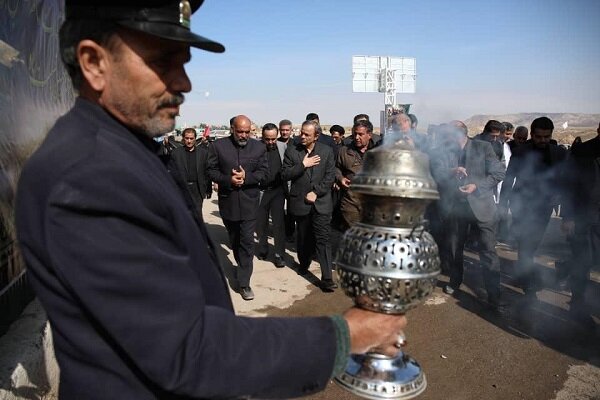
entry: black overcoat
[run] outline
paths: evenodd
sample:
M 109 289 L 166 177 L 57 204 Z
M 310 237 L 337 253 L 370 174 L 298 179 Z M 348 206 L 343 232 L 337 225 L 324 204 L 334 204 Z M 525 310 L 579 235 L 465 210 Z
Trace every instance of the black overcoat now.
M 64 399 L 104 399 L 229 398 L 243 395 L 286 398 L 309 394 L 326 386 L 333 368 L 336 344 L 334 323 L 328 318 L 286 319 L 236 317 L 221 270 L 212 260 L 203 228 L 191 215 L 175 183 L 158 156 L 154 141 L 131 132 L 94 103 L 79 98 L 74 108 L 57 122 L 23 170 L 18 189 L 16 208 L 18 236 L 31 283 L 48 314 L 61 376 L 59 398 Z

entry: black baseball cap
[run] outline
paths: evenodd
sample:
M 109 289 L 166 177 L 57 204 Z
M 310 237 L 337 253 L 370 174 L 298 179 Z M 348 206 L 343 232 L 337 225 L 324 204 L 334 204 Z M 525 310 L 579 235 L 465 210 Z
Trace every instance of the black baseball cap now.
M 226 50 L 222 44 L 191 32 L 191 16 L 202 4 L 204 0 L 184 0 L 180 1 L 168 0 L 147 0 L 143 1 L 125 0 L 120 1 L 84 0 L 65 0 L 65 20 L 79 20 L 86 19 L 111 21 L 121 26 L 165 39 L 188 43 L 190 46 L 217 53 L 221 53 Z

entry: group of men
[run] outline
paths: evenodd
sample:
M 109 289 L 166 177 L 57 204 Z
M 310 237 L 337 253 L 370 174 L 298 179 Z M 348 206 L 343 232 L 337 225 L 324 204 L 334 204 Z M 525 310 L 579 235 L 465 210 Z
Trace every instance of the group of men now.
M 172 130 L 185 94 L 193 88 L 185 70 L 192 47 L 219 53 L 225 50 L 221 44 L 191 32 L 191 14 L 201 6 L 202 0 L 123 1 L 108 5 L 99 0 L 65 0 L 65 17 L 60 32 L 60 55 L 79 97 L 70 111 L 58 119 L 21 173 L 15 211 L 20 247 L 28 269 L 29 280 L 46 311 L 52 327 L 55 351 L 61 372 L 60 399 L 265 398 L 288 398 L 315 393 L 344 370 L 349 354 L 374 351 L 395 357 L 403 344 L 397 340 L 407 323 L 404 316 L 375 313 L 352 307 L 341 316 L 301 318 L 247 318 L 235 316 L 225 280 L 201 214 L 202 199 L 209 195 L 208 179 L 217 185 L 219 206 L 239 268 L 238 278 L 242 295 L 250 299 L 254 231 L 266 232 L 264 216 L 281 205 L 280 187 L 297 228 L 299 271 L 305 271 L 315 251 L 321 266 L 323 289 L 333 289 L 329 240 L 333 190 L 347 188 L 365 153 L 374 146 L 372 125 L 360 117 L 352 127 L 352 143 L 336 150 L 334 142 L 309 115 L 301 126 L 299 139 L 285 139 L 286 123 L 279 126 L 286 150 L 274 140 L 275 125 L 263 126 L 263 143 L 247 139 L 253 128 L 247 116 L 234 117 L 231 137 L 217 141 L 208 148 L 194 146 L 191 132 L 186 133 L 185 147 L 167 158 L 153 139 Z M 406 116 L 397 116 L 393 136 L 429 153 L 442 199 L 453 199 L 449 206 L 442 206 L 441 218 L 453 218 L 449 259 L 457 269 L 466 223 L 475 222 L 484 232 L 482 256 L 491 301 L 498 295 L 497 256 L 491 252 L 493 195 L 500 180 L 512 188 L 507 205 L 519 210 L 518 196 L 532 191 L 517 185 L 522 173 L 554 179 L 553 159 L 564 156 L 548 142 L 553 129 L 546 119 L 533 121 L 531 145 L 523 144 L 522 165 L 511 167 L 520 150 L 514 152 L 506 174 L 491 144 L 470 139 L 463 123 L 454 121 L 438 147 L 409 129 Z M 564 203 L 569 208 L 564 230 L 598 243 L 598 190 L 572 171 L 597 175 L 597 141 L 573 150 L 570 189 Z M 345 223 L 352 225 L 361 211 L 348 190 L 342 199 Z M 539 204 L 540 225 L 551 201 L 546 197 Z M 450 281 L 456 291 L 462 278 L 455 270 Z M 199 167 L 205 162 L 207 174 L 201 183 Z M 514 169 L 515 185 L 504 178 Z M 258 204 L 266 206 L 258 223 Z M 589 206 L 581 211 L 581 200 Z
M 570 152 L 551 138 L 555 125 L 548 117 L 540 117 L 532 121 L 529 140 L 527 127 L 520 126 L 515 129 L 511 123 L 490 120 L 479 135 L 469 139 L 467 127 L 458 120 L 444 125 L 423 150 L 430 154 L 431 170 L 440 192 L 440 200 L 428 210 L 440 251 L 443 270 L 451 277 L 444 290 L 447 294 L 455 295 L 463 281 L 463 253 L 470 231 L 474 231 L 489 305 L 500 312 L 507 304 L 500 282 L 500 267 L 496 250 L 497 238 L 515 243 L 519 258 L 513 272 L 518 283 L 524 292 L 527 303 L 536 300 L 536 293 L 542 286 L 539 271 L 534 262 L 534 256 L 541 242 L 553 212 L 563 205 L 563 229 L 569 234 L 573 250 L 573 262 L 569 264 L 572 296 L 570 311 L 577 320 L 589 322 L 589 310 L 585 304 L 585 292 L 591 266 L 599 263 L 598 244 L 598 223 L 600 219 L 600 172 L 595 169 L 600 152 L 597 139 L 574 145 Z
M 65 18 L 60 31 L 60 55 L 79 97 L 70 111 L 59 118 L 21 173 L 15 210 L 20 248 L 27 266 L 29 280 L 46 311 L 52 327 L 55 352 L 60 369 L 60 399 L 287 398 L 310 394 L 325 388 L 331 377 L 344 371 L 349 354 L 376 350 L 395 357 L 401 346 L 397 338 L 406 324 L 405 316 L 384 315 L 350 307 L 343 315 L 307 318 L 243 318 L 234 313 L 226 282 L 199 209 L 198 198 L 205 197 L 206 185 L 193 184 L 204 159 L 211 165 L 209 178 L 217 182 L 222 215 L 234 242 L 246 240 L 239 234 L 251 229 L 241 213 L 260 199 L 260 186 L 268 170 L 263 143 L 245 140 L 251 127 L 247 117 L 236 117 L 232 138 L 216 142 L 207 149 L 191 146 L 194 138 L 186 133 L 190 145 L 173 157 L 167 157 L 154 139 L 173 130 L 179 108 L 192 85 L 185 71 L 192 47 L 223 53 L 223 45 L 191 32 L 191 15 L 203 2 L 163 0 L 143 1 L 125 0 L 110 4 L 97 0 L 65 0 Z M 236 258 L 242 263 L 248 257 L 241 246 Z
M 518 252 L 518 261 L 515 268 L 516 277 L 527 297 L 533 299 L 540 287 L 534 256 L 553 212 L 561 202 L 569 202 L 569 189 L 566 181 L 568 164 L 577 166 L 582 163 L 567 163 L 567 151 L 552 139 L 553 122 L 544 116 L 531 123 L 531 140 L 527 128 L 493 120 L 487 122 L 482 133 L 470 138 L 465 124 L 457 120 L 444 125 L 433 135 L 416 133 L 416 116 L 401 113 L 394 116 L 384 140 L 388 143 L 403 140 L 414 148 L 429 154 L 432 174 L 438 185 L 441 199 L 427 211 L 439 246 L 443 269 L 451 278 L 443 291 L 454 295 L 463 282 L 464 248 L 470 238 L 474 239 L 482 268 L 489 306 L 501 310 L 506 304 L 502 291 L 499 260 L 496 249 L 499 240 L 515 242 Z M 306 274 L 314 255 L 321 266 L 321 289 L 331 291 L 337 287 L 332 278 L 332 260 L 330 240 L 332 226 L 343 231 L 360 220 L 361 203 L 351 189 L 352 178 L 362 167 L 364 154 L 382 142 L 381 136 L 373 134 L 373 127 L 367 114 L 356 115 L 350 136 L 344 137 L 345 129 L 339 125 L 330 126 L 330 135 L 322 134 L 317 113 L 310 113 L 301 127 L 299 136 L 292 136 L 292 124 L 289 120 L 263 125 L 262 142 L 250 140 L 255 151 L 252 160 L 257 161 L 246 166 L 239 156 L 240 135 L 246 135 L 250 121 L 245 115 L 232 118 L 232 135 L 210 146 L 207 175 L 224 188 L 219 193 L 219 208 L 230 237 L 239 272 L 238 277 L 241 296 L 248 301 L 254 297 L 250 284 L 253 254 L 264 260 L 269 258 L 267 240 L 270 216 L 274 241 L 273 262 L 277 268 L 285 266 L 285 238 L 296 236 L 298 257 L 297 273 Z M 583 269 L 577 266 L 573 311 L 582 310 L 586 274 L 591 261 Z M 233 194 L 228 179 L 235 179 L 237 167 L 252 174 L 252 179 L 237 186 Z M 218 154 L 231 151 L 237 156 L 227 160 Z M 230 216 L 233 209 L 240 211 L 234 218 Z M 237 198 L 238 192 L 247 195 L 244 199 Z M 258 237 L 258 244 L 254 245 L 254 231 Z M 243 122 L 245 130 L 237 126 Z M 242 146 L 248 141 L 245 136 Z

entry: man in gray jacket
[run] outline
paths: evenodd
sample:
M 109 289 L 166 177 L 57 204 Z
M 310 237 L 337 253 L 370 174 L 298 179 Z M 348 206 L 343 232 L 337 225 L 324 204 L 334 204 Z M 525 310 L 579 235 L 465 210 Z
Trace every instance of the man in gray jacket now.
M 453 121 L 446 137 L 445 151 L 431 158 L 432 171 L 440 192 L 443 218 L 450 224 L 449 247 L 447 264 L 450 268 L 450 283 L 443 290 L 452 295 L 460 286 L 463 280 L 463 253 L 469 225 L 477 226 L 480 234 L 479 254 L 489 303 L 494 308 L 500 307 L 500 278 L 499 261 L 495 248 L 496 205 L 494 201 L 493 194 L 497 184 L 504 179 L 505 174 L 503 166 L 497 158 L 489 142 L 473 140 L 467 136 L 467 127 L 460 121 Z

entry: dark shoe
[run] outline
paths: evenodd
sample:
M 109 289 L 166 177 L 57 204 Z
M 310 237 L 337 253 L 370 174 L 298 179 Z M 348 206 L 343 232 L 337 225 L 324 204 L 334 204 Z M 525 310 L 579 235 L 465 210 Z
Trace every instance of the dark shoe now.
M 275 254 L 273 264 L 274 264 L 276 268 L 280 268 L 285 267 L 285 262 L 281 256 L 277 254 Z
M 264 261 L 267 260 L 268 255 L 266 254 L 257 254 L 256 257 L 260 260 Z
M 254 299 L 254 294 L 251 288 L 249 287 L 242 287 L 240 292 L 241 296 L 244 300 L 249 301 Z
M 454 294 L 457 289 L 450 285 L 445 285 L 443 289 L 443 292 L 449 295 L 454 295 Z
M 508 307 L 508 303 L 503 295 L 501 291 L 489 291 L 488 293 L 487 302 L 490 308 L 496 312 L 503 313 L 507 311 Z
M 326 292 L 332 292 L 339 287 L 338 286 L 332 279 L 321 280 L 321 289 Z
M 300 266 L 297 262 L 295 265 L 297 274 L 303 276 L 309 274 L 309 268 L 307 265 L 306 267 Z

